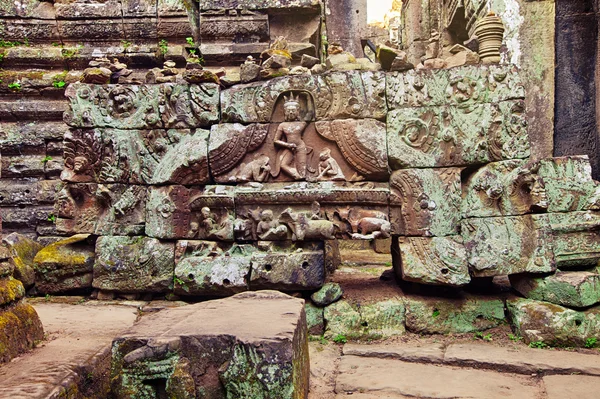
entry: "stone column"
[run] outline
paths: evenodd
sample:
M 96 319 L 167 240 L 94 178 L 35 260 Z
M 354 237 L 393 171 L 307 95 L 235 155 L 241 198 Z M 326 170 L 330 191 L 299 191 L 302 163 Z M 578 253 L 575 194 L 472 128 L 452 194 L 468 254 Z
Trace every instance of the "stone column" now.
M 325 13 L 328 41 L 332 43 L 336 42 L 341 44 L 344 49 L 357 57 L 363 57 L 363 52 L 360 40 L 368 35 L 367 28 L 367 0 L 327 0 L 325 3 L 326 8 Z

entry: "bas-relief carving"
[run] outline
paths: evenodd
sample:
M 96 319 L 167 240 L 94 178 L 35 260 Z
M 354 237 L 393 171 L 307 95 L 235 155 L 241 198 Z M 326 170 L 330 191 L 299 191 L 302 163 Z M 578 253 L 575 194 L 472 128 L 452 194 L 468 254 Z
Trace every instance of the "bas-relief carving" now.
M 394 267 L 401 272 L 401 278 L 405 280 L 425 284 L 457 286 L 467 285 L 471 279 L 468 268 L 466 252 L 459 235 L 449 237 L 434 237 L 430 238 L 420 237 L 406 237 L 399 240 L 399 248 L 401 256 L 396 260 L 399 264 Z
M 390 206 L 391 218 L 394 234 L 410 236 L 444 236 L 458 234 L 460 221 L 461 187 L 460 174 L 461 168 L 440 168 L 438 169 L 410 169 L 395 171 L 392 175 L 390 181 L 391 194 L 390 199 Z
M 473 276 L 482 277 L 522 273 L 546 273 L 554 271 L 556 267 L 553 249 L 553 240 L 548 215 L 525 215 L 521 216 L 465 219 L 461 221 L 461 233 L 463 237 L 470 269 Z
M 309 111 L 315 112 L 307 119 L 325 120 L 355 118 L 368 118 L 381 119 L 385 118 L 387 107 L 385 101 L 385 74 L 378 72 L 333 72 L 323 75 L 298 75 L 276 78 L 268 81 L 236 86 L 221 92 L 221 103 L 224 122 L 257 123 L 280 122 L 271 118 L 276 103 L 283 93 L 295 92 L 306 93 L 314 99 L 314 108 Z
M 73 129 L 65 135 L 65 168 L 60 176 L 62 180 L 72 182 L 123 183 L 138 184 L 204 184 L 210 182 L 207 154 L 208 131 L 200 129 L 190 130 L 182 129 L 128 130 L 110 129 Z
M 600 257 L 600 213 L 591 211 L 581 211 L 577 212 L 557 213 L 548 214 L 550 226 L 553 236 L 553 248 L 557 266 L 560 270 L 572 268 L 592 267 L 598 264 Z
M 120 129 L 188 128 L 203 127 L 219 121 L 219 90 L 216 84 L 186 85 L 172 84 L 150 85 L 98 85 L 77 83 L 69 85 L 65 93 L 70 103 L 70 108 L 64 114 L 64 119 L 67 124 L 73 127 L 104 127 Z
M 281 123 L 244 125 L 238 124 L 222 124 L 213 126 L 209 146 L 209 161 L 212 173 L 217 183 L 285 181 L 303 180 L 312 181 L 341 181 L 386 180 L 388 175 L 387 156 L 385 137 L 385 124 L 374 119 L 323 121 L 312 123 L 311 119 L 314 115 L 314 99 L 306 92 L 284 92 L 274 106 L 272 120 L 284 119 Z
M 463 187 L 464 197 L 462 204 L 462 216 L 466 218 L 473 217 L 483 217 L 506 216 L 545 212 L 548 207 L 548 200 L 544 180 L 537 174 L 539 166 L 535 163 L 519 160 L 511 160 L 491 163 L 482 167 L 469 177 Z
M 434 69 L 412 70 L 405 72 L 388 74 L 386 78 L 386 94 L 390 109 L 413 107 L 455 105 L 462 107 L 486 103 L 497 103 L 508 100 L 525 98 L 524 88 L 517 70 L 514 66 L 484 66 L 478 65 L 444 69 Z
M 95 231 L 96 225 L 100 211 L 100 206 L 95 195 L 98 185 L 96 184 L 77 183 L 75 184 L 67 184 L 57 193 L 55 205 L 56 223 L 56 228 L 58 232 L 66 234 L 88 233 L 93 234 Z
M 242 42 L 247 43 L 268 42 L 270 38 L 269 21 L 269 16 L 266 14 L 244 10 L 237 12 L 230 10 L 221 9 L 221 10 L 208 11 L 200 13 L 201 24 L 200 25 L 200 36 L 203 42 L 231 42 L 238 43 Z
M 529 146 L 521 101 L 511 101 L 500 104 L 474 104 L 466 107 L 452 106 L 413 108 L 404 108 L 388 112 L 387 122 L 388 154 L 391 168 L 398 169 L 414 167 L 437 167 L 481 164 L 497 160 L 519 158 L 527 158 L 529 154 Z
M 183 238 L 210 240 L 233 241 L 234 213 L 233 188 L 222 186 L 206 186 L 202 188 L 189 188 L 182 186 L 166 186 L 149 188 L 146 221 L 146 234 L 152 237 L 161 238 Z
M 235 193 L 236 219 L 234 226 L 235 238 L 240 241 L 271 241 L 290 240 L 294 241 L 317 240 L 329 240 L 337 238 L 354 239 L 365 239 L 388 238 L 391 232 L 388 203 L 389 191 L 385 184 L 369 183 L 358 184 L 326 182 L 328 183 L 295 183 L 288 185 L 281 183 L 274 183 L 255 188 L 248 186 L 237 186 Z

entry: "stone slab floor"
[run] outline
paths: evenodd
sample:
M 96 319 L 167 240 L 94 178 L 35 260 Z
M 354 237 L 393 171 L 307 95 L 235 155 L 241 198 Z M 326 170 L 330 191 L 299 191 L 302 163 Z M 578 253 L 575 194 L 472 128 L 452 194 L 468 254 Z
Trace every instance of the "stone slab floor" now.
M 422 337 L 412 334 L 380 342 L 337 344 L 325 341 L 310 342 L 311 370 L 311 388 L 310 399 L 369 398 L 527 398 L 576 399 L 598 398 L 600 390 L 600 350 L 577 353 L 562 350 L 530 349 L 523 344 L 503 341 L 484 342 L 467 337 Z M 180 306 L 178 302 L 114 302 L 86 301 L 76 298 L 64 299 L 53 298 L 32 301 L 44 324 L 47 339 L 35 350 L 0 367 L 0 398 L 22 399 L 55 398 L 71 390 L 88 375 L 106 367 L 109 356 L 109 345 L 113 337 L 133 324 L 139 317 L 167 306 Z

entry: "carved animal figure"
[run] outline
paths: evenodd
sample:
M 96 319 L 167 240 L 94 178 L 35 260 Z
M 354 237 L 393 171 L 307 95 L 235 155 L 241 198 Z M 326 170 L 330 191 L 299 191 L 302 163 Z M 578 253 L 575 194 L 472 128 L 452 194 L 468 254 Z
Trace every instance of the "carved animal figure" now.
M 288 208 L 280 214 L 279 219 L 280 222 L 288 226 L 292 232 L 292 241 L 314 239 L 335 239 L 334 230 L 335 232 L 335 225 L 331 222 L 327 220 L 310 220 L 305 214 L 293 212 L 291 208 Z
M 380 238 L 388 238 L 391 230 L 391 226 L 390 222 L 381 218 L 370 217 L 366 217 L 359 220 L 358 229 L 362 235 L 365 235 L 373 233 L 379 233 L 377 236 Z
M 356 208 L 351 208 L 349 205 L 347 208 L 343 209 L 338 208 L 334 213 L 342 220 L 347 222 L 350 224 L 352 233 L 357 233 L 362 220 L 366 218 L 382 220 L 384 222 L 388 222 L 388 215 L 383 212 L 375 210 L 371 210 Z M 365 225 L 370 222 L 365 221 Z

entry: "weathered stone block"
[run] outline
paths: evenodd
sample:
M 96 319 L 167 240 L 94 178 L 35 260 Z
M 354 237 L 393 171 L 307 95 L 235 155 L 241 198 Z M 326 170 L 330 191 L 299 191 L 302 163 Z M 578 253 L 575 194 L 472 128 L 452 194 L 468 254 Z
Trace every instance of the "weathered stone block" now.
M 320 5 L 320 1 L 316 0 L 299 0 L 292 2 L 285 0 L 199 0 L 199 7 L 201 10 L 228 9 L 240 10 L 244 9 L 253 10 L 285 9 L 300 12 L 306 12 L 310 9 L 319 9 Z
M 56 12 L 56 17 L 59 19 L 81 19 L 112 18 L 122 18 L 122 9 L 121 2 L 117 0 L 110 0 L 99 3 L 74 2 L 62 0 L 58 0 L 54 5 Z
M 285 240 L 300 241 L 344 239 L 372 239 L 389 237 L 391 229 L 388 206 L 389 189 L 386 185 L 378 183 L 354 183 L 323 182 L 319 183 L 297 183 L 291 184 L 275 183 L 258 186 L 237 186 L 235 192 L 236 220 L 234 226 L 234 233 L 237 240 L 253 240 L 280 241 Z
M 164 293 L 170 291 L 173 286 L 174 258 L 174 244 L 147 237 L 140 237 L 104 236 L 97 239 L 96 246 L 96 258 L 93 268 L 93 287 L 108 291 L 114 291 L 124 293 Z
M 557 273 L 547 276 L 542 277 L 533 275 L 523 274 L 510 276 L 510 281 L 513 288 L 529 299 L 548 302 L 564 306 L 580 308 L 587 307 L 600 303 L 600 275 L 596 273 L 583 271 L 574 271 L 564 272 L 558 271 Z
M 529 154 L 529 144 L 526 131 L 526 125 L 523 115 L 523 101 L 509 101 L 498 104 L 488 104 L 458 105 L 431 107 L 406 108 L 390 111 L 387 116 L 388 135 L 388 155 L 391 169 L 422 167 L 436 167 L 481 164 L 496 160 L 519 158 L 527 158 Z
M 406 237 L 399 240 L 400 259 L 394 261 L 395 272 L 400 279 L 424 284 L 458 286 L 467 285 L 471 280 L 468 268 L 466 252 L 459 235 L 448 237 L 435 237 L 431 238 L 419 237 Z
M 44 154 L 39 154 L 37 155 L 14 155 L 2 156 L 1 163 L 1 173 L 2 177 L 7 178 L 42 177 L 44 176 L 45 156 Z
M 378 72 L 333 72 L 323 75 L 296 75 L 277 78 L 267 81 L 235 86 L 222 92 L 221 99 L 224 122 L 259 123 L 277 121 L 273 119 L 276 104 L 281 98 L 283 94 L 293 93 L 301 95 L 309 113 L 307 120 L 328 120 L 354 118 L 370 118 L 381 119 L 385 118 L 387 108 L 384 97 L 385 87 L 385 74 Z
M 468 177 L 463 190 L 464 196 L 462 203 L 462 212 L 463 218 L 476 217 L 509 216 L 544 211 L 548 208 L 548 199 L 544 181 L 536 172 L 536 166 L 521 160 L 511 160 L 487 164 Z
M 209 160 L 212 173 L 218 183 L 285 181 L 301 180 L 314 181 L 334 181 L 385 180 L 388 176 L 387 153 L 385 124 L 372 119 L 356 120 L 348 119 L 313 123 L 298 122 L 286 122 L 279 124 L 254 124 L 247 126 L 239 124 L 221 124 L 212 126 L 209 147 Z M 285 147 L 292 144 L 301 147 L 294 152 Z M 296 129 L 301 129 L 302 137 L 296 137 Z
M 225 186 L 206 186 L 202 189 L 192 188 L 187 188 L 183 186 L 166 186 L 164 187 L 152 187 L 149 192 L 146 209 L 147 213 L 146 220 L 146 234 L 152 237 L 161 238 L 183 238 L 213 240 L 232 241 L 234 230 L 234 205 L 233 188 Z
M 20 301 L 14 305 L 4 308 L 0 312 L 0 362 L 4 363 L 24 352 L 33 348 L 35 344 L 44 338 L 44 333 L 41 321 L 34 308 L 28 304 Z
M 325 329 L 324 312 L 323 308 L 320 308 L 309 302 L 305 303 L 305 310 L 307 321 L 308 334 L 313 335 L 317 335 L 319 336 L 324 334 Z
M 308 345 L 303 301 L 277 292 L 262 291 L 253 293 L 243 293 L 230 298 L 170 309 L 146 317 L 126 333 L 114 340 L 111 375 L 112 391 L 116 398 L 128 398 L 133 391 L 137 395 L 156 396 L 160 391 L 179 398 L 195 398 L 198 391 L 211 398 L 240 398 L 248 396 L 253 398 L 282 399 L 305 398 L 308 393 L 309 370 Z
M 389 106 L 393 109 L 409 107 L 453 105 L 468 106 L 479 103 L 495 103 L 508 100 L 525 98 L 524 89 L 516 67 L 507 65 L 479 66 L 466 66 L 449 69 L 430 69 L 412 70 L 405 72 L 387 74 L 387 84 L 386 93 Z
M 98 189 L 98 185 L 94 183 L 75 183 L 71 184 L 67 184 L 61 189 L 57 195 L 54 210 L 56 228 L 58 232 L 67 234 L 88 233 L 92 234 L 96 232 L 96 227 L 101 211 L 102 207 L 96 193 Z
M 14 271 L 13 275 L 17 280 L 21 281 L 26 288 L 30 288 L 35 282 L 35 278 L 34 259 L 38 251 L 42 249 L 43 246 L 37 242 L 17 233 L 12 233 L 3 237 L 2 242 L 7 246 L 10 253 L 10 262 L 14 267 Z
M 600 259 L 600 233 L 598 230 L 600 226 L 600 214 L 597 212 L 585 212 L 556 213 L 548 214 L 548 217 L 553 237 L 553 250 L 556 262 L 558 268 L 563 269 L 586 267 L 591 267 L 597 264 Z
M 597 306 L 584 311 L 573 310 L 554 304 L 526 299 L 512 299 L 507 301 L 507 306 L 509 317 L 517 335 L 522 336 L 525 343 L 541 342 L 551 346 L 580 347 L 585 346 L 587 339 L 600 337 L 600 307 Z
M 35 152 L 45 146 L 45 142 L 51 140 L 62 140 L 66 130 L 67 130 L 64 124 L 60 122 L 19 122 L 17 123 L 3 123 L 0 126 L 0 148 L 3 155 L 8 154 L 21 154 L 27 151 Z
M 72 20 L 58 20 L 58 30 L 62 40 L 73 42 L 79 42 L 84 39 L 87 41 L 113 41 L 118 42 L 121 38 L 125 37 L 123 27 L 122 18 L 110 18 L 96 19 L 93 24 L 89 24 L 89 20 L 84 19 Z
M 593 209 L 600 209 L 600 186 L 592 178 L 592 170 L 588 156 L 574 156 L 570 157 L 563 157 L 540 160 L 538 174 L 543 180 L 546 189 L 548 200 L 548 212 L 560 212 L 577 211 Z
M 474 277 L 486 277 L 527 272 L 534 273 L 545 273 L 554 271 L 556 267 L 553 249 L 553 243 L 549 220 L 547 215 L 524 215 L 526 216 L 466 219 L 462 221 L 461 229 L 470 270 Z
M 370 338 L 379 339 L 385 337 L 395 336 L 404 334 L 405 330 L 405 307 L 403 302 L 399 299 L 394 298 L 389 300 L 356 306 L 352 306 L 349 302 L 342 300 L 334 303 L 328 306 L 324 309 L 324 316 L 326 323 L 326 329 L 325 336 L 331 338 L 338 335 L 342 335 L 350 339 L 365 339 Z
M 174 293 L 180 295 L 215 296 L 227 296 L 248 290 L 248 282 L 252 265 L 252 255 L 257 249 L 250 245 L 227 244 L 218 242 L 206 241 L 186 241 L 177 241 L 175 249 L 175 264 Z
M 198 85 L 165 84 L 157 85 L 97 85 L 76 83 L 68 86 L 65 94 L 70 101 L 70 107 L 64 116 L 65 122 L 73 127 L 107 127 L 120 129 L 189 128 L 207 126 L 219 120 L 219 90 L 217 85 L 209 83 Z
M 412 297 L 405 299 L 406 311 L 406 329 L 414 333 L 439 334 L 466 333 L 481 331 L 499 326 L 505 322 L 504 309 L 504 304 L 502 300 L 485 297 L 467 297 L 459 299 L 435 299 Z
M 92 286 L 92 273 L 95 256 L 93 243 L 90 238 L 89 234 L 78 234 L 66 239 L 58 241 L 43 248 L 37 253 L 34 259 L 34 265 L 36 276 L 35 283 L 36 291 L 40 294 L 50 294 L 67 293 L 73 291 L 90 289 Z
M 343 293 L 342 287 L 337 283 L 326 283 L 317 291 L 311 295 L 311 300 L 318 306 L 324 307 L 333 303 L 337 301 L 342 297 Z
M 55 20 L 47 19 L 4 19 L 0 21 L 0 28 L 2 28 L 3 36 L 3 40 L 10 41 L 22 41 L 26 38 L 33 41 L 42 40 L 52 41 L 53 40 L 60 40 L 59 28 L 57 23 Z M 14 47 L 10 53 L 15 54 Z M 49 4 L 45 2 L 41 4 Z
M 25 293 L 25 289 L 21 281 L 9 276 L 0 278 L 0 306 L 5 307 L 10 304 L 19 300 L 24 297 Z
M 391 212 L 392 216 L 391 221 L 394 234 L 410 236 L 444 236 L 458 234 L 460 218 L 461 189 L 460 174 L 461 170 L 457 168 L 446 168 L 444 169 L 412 169 L 395 171 L 392 175 L 390 181 L 391 194 L 390 199 Z
M 323 243 L 310 243 L 294 244 L 290 242 L 272 242 L 259 244 L 260 251 L 254 252 L 251 259 L 250 289 L 254 290 L 271 289 L 287 291 L 304 290 L 314 290 L 320 288 L 325 282 L 326 273 L 323 247 Z
M 143 234 L 145 230 L 146 212 L 146 200 L 147 190 L 145 186 L 115 184 L 105 185 L 100 184 L 94 194 L 99 205 L 99 213 L 95 229 L 95 234 L 102 235 L 138 235 Z

